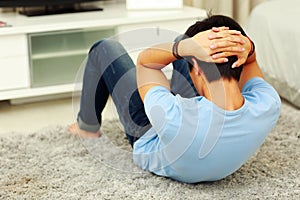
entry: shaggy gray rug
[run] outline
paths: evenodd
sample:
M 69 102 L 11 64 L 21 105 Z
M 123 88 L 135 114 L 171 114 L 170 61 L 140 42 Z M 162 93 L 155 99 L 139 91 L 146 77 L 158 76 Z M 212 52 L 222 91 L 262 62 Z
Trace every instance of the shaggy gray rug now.
M 84 140 L 68 134 L 65 127 L 49 127 L 31 134 L 9 133 L 0 136 L 0 199 L 137 199 L 242 199 L 300 199 L 300 175 L 299 166 L 300 148 L 299 143 L 300 131 L 300 111 L 287 104 L 283 104 L 281 116 L 277 125 L 258 152 L 243 166 L 234 174 L 220 181 L 211 183 L 185 184 L 144 172 L 135 167 L 131 159 L 131 150 L 125 139 L 118 123 L 104 121 L 103 128 L 104 136 L 95 140 Z

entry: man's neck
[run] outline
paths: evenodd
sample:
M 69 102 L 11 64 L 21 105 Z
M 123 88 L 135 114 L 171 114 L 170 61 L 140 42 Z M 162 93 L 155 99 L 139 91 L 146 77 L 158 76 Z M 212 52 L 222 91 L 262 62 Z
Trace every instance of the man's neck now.
M 210 82 L 211 83 L 206 82 L 205 86 L 203 88 L 203 95 L 209 100 L 221 108 L 225 110 L 235 110 L 240 108 L 244 103 L 244 99 L 241 93 L 238 84 L 239 83 L 235 80 L 221 79 L 221 80 Z

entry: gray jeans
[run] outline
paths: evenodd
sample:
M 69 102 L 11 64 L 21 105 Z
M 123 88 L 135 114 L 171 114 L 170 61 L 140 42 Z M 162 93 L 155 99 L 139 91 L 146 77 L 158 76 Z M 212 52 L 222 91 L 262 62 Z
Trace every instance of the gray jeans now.
M 111 95 L 119 116 L 120 121 L 124 127 L 126 135 L 131 145 L 147 131 L 151 126 L 145 112 L 143 103 L 138 93 L 136 79 L 136 70 L 135 65 L 123 46 L 118 42 L 114 40 L 101 40 L 93 45 L 89 53 L 87 62 L 85 68 L 83 80 L 83 85 L 80 106 L 80 110 L 78 116 L 79 127 L 84 130 L 92 132 L 98 131 L 101 125 L 102 118 L 101 114 L 107 102 L 109 95 Z M 188 71 L 187 61 L 183 60 L 178 60 L 173 63 L 173 72 L 171 82 L 171 89 L 173 94 L 179 94 L 184 97 L 193 97 L 197 95 L 196 89 L 194 87 Z

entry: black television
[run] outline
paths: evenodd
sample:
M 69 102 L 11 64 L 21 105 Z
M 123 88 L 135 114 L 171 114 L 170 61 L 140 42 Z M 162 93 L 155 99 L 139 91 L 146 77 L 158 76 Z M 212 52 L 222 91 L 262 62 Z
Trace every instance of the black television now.
M 105 1 L 103 0 L 0 0 L 0 8 L 11 8 L 18 9 L 19 12 L 27 16 L 38 16 L 55 14 L 72 13 L 77 12 L 96 11 L 103 10 L 102 8 L 92 5 L 87 5 L 83 3 L 89 3 L 99 1 Z

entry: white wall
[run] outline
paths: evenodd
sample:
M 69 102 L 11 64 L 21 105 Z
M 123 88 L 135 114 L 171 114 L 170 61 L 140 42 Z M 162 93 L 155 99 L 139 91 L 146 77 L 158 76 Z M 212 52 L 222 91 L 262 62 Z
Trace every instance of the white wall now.
M 248 17 L 252 9 L 258 4 L 268 0 L 184 0 L 185 4 L 188 5 L 197 7 L 202 8 L 208 10 L 212 10 L 213 14 L 220 14 L 230 16 L 232 17 L 236 20 L 243 26 L 245 26 L 247 22 Z

